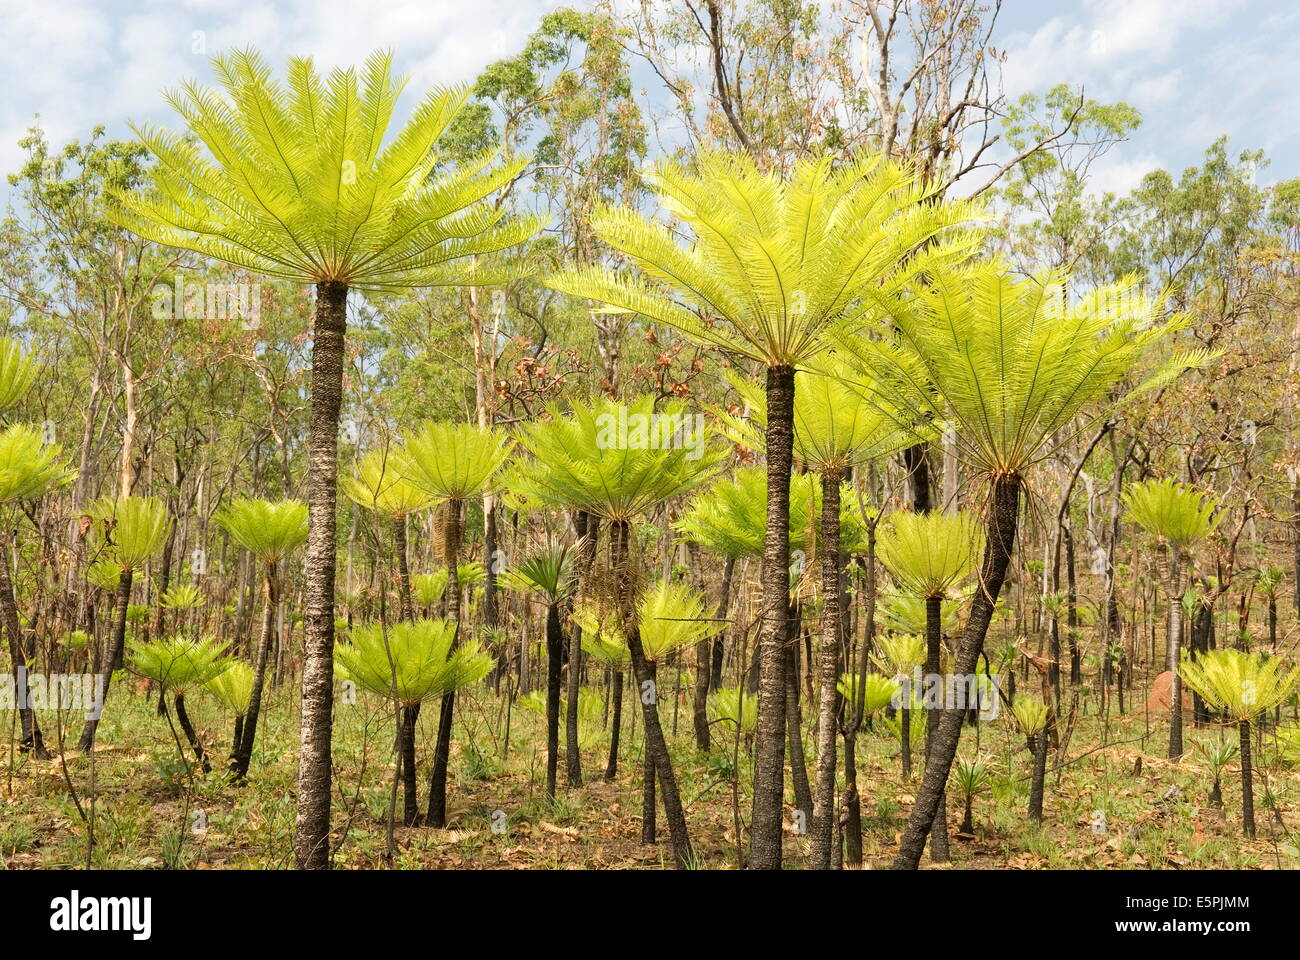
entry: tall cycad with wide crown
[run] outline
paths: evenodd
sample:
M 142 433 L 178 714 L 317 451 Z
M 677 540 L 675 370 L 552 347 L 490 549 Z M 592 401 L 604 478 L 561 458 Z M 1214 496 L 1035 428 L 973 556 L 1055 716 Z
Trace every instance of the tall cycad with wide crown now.
M 520 462 L 509 483 L 512 493 L 535 505 L 582 511 L 595 519 L 587 526 L 588 550 L 593 551 L 602 521 L 609 527 L 609 558 L 615 603 L 624 622 L 633 623 L 635 595 L 630 566 L 630 523 L 672 498 L 690 491 L 715 473 L 726 452 L 710 444 L 702 424 L 690 419 L 649 421 L 633 420 L 633 416 L 683 417 L 683 406 L 667 402 L 656 411 L 652 398 L 644 398 L 626 406 L 605 399 L 590 406 L 575 405 L 569 417 L 552 408 L 549 420 L 522 425 L 520 443 L 533 457 Z M 685 866 L 691 857 L 686 821 L 653 696 L 641 695 L 647 752 L 653 760 L 678 866 Z M 651 668 L 637 629 L 628 629 L 626 637 L 633 674 L 639 690 L 654 691 Z M 577 724 L 573 705 L 577 700 L 581 634 L 576 632 L 570 658 L 568 740 L 571 755 L 577 754 Z M 646 443 L 619 427 L 655 423 L 677 424 L 667 442 Z M 569 769 L 571 786 L 581 775 L 572 762 Z
M 1018 280 L 998 263 L 938 271 L 888 308 L 889 325 L 872 339 L 857 329 L 839 328 L 831 338 L 837 350 L 859 373 L 863 388 L 880 394 L 882 410 L 930 410 L 935 421 L 955 427 L 955 451 L 962 460 L 988 478 L 986 545 L 974 601 L 958 646 L 954 673 L 972 677 L 1009 564 L 1015 540 L 1021 495 L 1026 475 L 1037 464 L 1130 399 L 1170 382 L 1183 368 L 1209 360 L 1204 350 L 1178 351 L 1154 363 L 1137 386 L 1122 385 L 1155 352 L 1162 338 L 1185 324 L 1185 317 L 1164 318 L 1160 303 L 1142 296 L 1132 281 L 1099 288 L 1076 300 L 1067 295 L 1067 277 L 1053 273 Z M 945 710 L 939 722 L 922 783 L 894 866 L 913 870 L 919 863 L 957 748 L 964 711 Z M 899 428 L 910 429 L 910 413 Z
M 1182 567 L 1187 548 L 1211 534 L 1219 522 L 1220 516 L 1215 514 L 1215 501 L 1201 492 L 1169 479 L 1144 481 L 1129 488 L 1125 494 L 1128 519 L 1168 545 L 1168 562 L 1165 580 L 1168 626 L 1166 668 L 1170 673 L 1170 706 L 1171 726 L 1168 757 L 1177 758 L 1183 754 L 1181 688 L 1179 667 L 1183 627 L 1183 598 Z
M 837 685 L 841 670 L 841 651 L 844 644 L 841 609 L 844 556 L 841 543 L 841 486 L 852 468 L 888 456 L 914 443 L 915 430 L 904 432 L 895 425 L 901 414 L 883 415 L 845 380 L 846 369 L 833 358 L 827 359 L 822 375 L 795 377 L 793 457 L 821 479 L 821 505 L 819 555 L 822 608 L 818 679 L 817 763 L 810 833 L 812 869 L 830 869 L 836 760 Z M 766 399 L 755 383 L 731 375 L 731 385 L 745 398 L 757 425 L 767 423 Z M 740 435 L 752 448 L 762 449 L 763 437 L 754 429 L 750 436 Z
M 507 207 L 489 199 L 519 173 L 523 160 L 497 164 L 487 155 L 454 171 L 441 168 L 435 145 L 466 101 L 466 88 L 435 89 L 422 99 L 404 128 L 389 130 L 405 81 L 393 79 L 391 53 L 372 53 L 361 71 L 336 69 L 322 78 L 309 58 L 290 59 L 287 86 L 274 80 L 264 60 L 252 50 L 213 58 L 212 64 L 225 96 L 191 82 L 165 95 L 198 141 L 150 126 L 136 131 L 156 158 L 151 189 L 119 196 L 111 215 L 124 227 L 144 237 L 266 275 L 315 285 L 317 298 L 313 329 L 308 494 L 310 504 L 296 857 L 299 868 L 328 867 L 338 425 L 341 402 L 347 295 L 350 289 L 385 291 L 427 286 L 494 283 L 513 274 L 482 267 L 478 256 L 502 251 L 530 237 L 540 225 L 536 219 L 511 219 Z
M 984 550 L 984 536 L 976 517 L 966 512 L 952 513 L 895 513 L 880 532 L 877 544 L 878 556 L 898 584 L 909 593 L 924 600 L 926 612 L 925 623 L 926 648 L 925 671 L 931 681 L 940 675 L 943 626 L 942 605 L 945 598 L 972 573 L 976 556 Z M 931 833 L 931 855 L 934 860 L 945 863 L 949 858 L 946 811 L 941 799 Z M 928 756 L 939 720 L 939 711 L 926 703 L 926 750 Z
M 237 497 L 217 514 L 217 522 L 238 543 L 253 554 L 265 567 L 265 603 L 261 634 L 253 665 L 253 680 L 247 709 L 243 713 L 240 739 L 231 758 L 230 769 L 237 782 L 247 776 L 256 735 L 267 663 L 274 633 L 276 612 L 280 601 L 280 567 L 287 555 L 304 543 L 308 534 L 308 507 L 298 500 L 268 501 Z
M 1287 701 L 1300 682 L 1300 669 L 1287 667 L 1278 658 L 1228 649 L 1204 652 L 1195 661 L 1183 657 L 1177 670 L 1189 687 L 1214 708 L 1222 712 L 1239 727 L 1243 800 L 1243 833 L 1250 838 L 1255 837 L 1251 753 L 1251 722 Z
M 93 750 L 98 725 L 109 691 L 112 674 L 121 664 L 125 645 L 128 611 L 134 572 L 160 552 L 171 531 L 172 521 L 163 502 L 151 497 L 124 496 L 114 500 L 98 500 L 87 506 L 97 532 L 98 546 L 119 572 L 113 632 L 109 650 L 100 665 L 102 672 L 102 700 L 95 715 L 86 721 L 77 747 L 84 752 Z
M 757 869 L 780 867 L 785 717 L 784 659 L 789 573 L 786 512 L 791 466 L 795 369 L 819 351 L 821 334 L 834 322 L 855 325 L 878 296 L 941 261 L 968 253 L 972 239 L 945 237 L 946 229 L 970 217 L 969 207 L 942 203 L 906 169 L 883 158 L 863 156 L 837 166 L 829 156 L 801 160 L 788 178 L 763 171 L 746 155 L 703 152 L 688 165 L 664 159 L 649 178 L 661 204 L 689 236 L 683 245 L 678 228 L 629 208 L 599 210 L 591 220 L 596 234 L 638 268 L 640 273 L 596 267 L 573 268 L 547 280 L 554 288 L 640 314 L 678 330 L 694 341 L 752 359 L 766 367 L 768 511 L 763 570 L 764 617 L 760 632 L 760 680 L 750 861 Z
M 406 484 L 441 504 L 444 511 L 443 544 L 448 580 L 446 589 L 447 615 L 459 635 L 461 614 L 461 588 L 458 565 L 465 503 L 486 493 L 509 456 L 512 444 L 498 431 L 469 424 L 429 421 L 405 438 L 403 446 L 396 452 L 398 473 Z M 450 689 L 442 696 L 436 746 L 432 768 L 426 825 L 437 828 L 445 827 L 446 778 L 454 713 L 455 689 Z
M 74 473 L 64 461 L 57 445 L 43 445 L 41 433 L 29 427 L 15 424 L 0 432 L 0 504 L 15 504 L 40 497 L 71 480 Z M 0 613 L 15 676 L 15 690 L 21 725 L 21 748 L 39 759 L 49 759 L 37 718 L 26 696 L 26 653 L 14 590 L 7 559 L 0 562 Z M 6 341 L 0 341 L 0 409 L 10 397 L 14 378 L 11 374 L 14 350 Z

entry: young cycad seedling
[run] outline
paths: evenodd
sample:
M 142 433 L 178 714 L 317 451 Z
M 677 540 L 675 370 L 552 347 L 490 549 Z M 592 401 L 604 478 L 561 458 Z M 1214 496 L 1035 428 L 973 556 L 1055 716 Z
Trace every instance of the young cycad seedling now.
M 25 426 L 13 425 L 0 432 L 0 504 L 8 505 L 38 498 L 70 481 L 75 474 L 64 461 L 57 445 L 43 445 L 41 432 Z M 0 562 L 0 610 L 16 683 L 21 727 L 21 749 L 40 759 L 49 759 L 35 712 L 29 704 L 25 689 L 27 652 L 8 562 Z M 15 404 L 29 388 L 33 374 L 31 360 L 9 341 L 0 339 L 0 411 Z M 0 545 L 7 552 L 12 537 L 7 532 L 0 540 Z
M 974 835 L 973 812 L 973 802 L 975 798 L 989 790 L 992 784 L 994 769 L 992 761 L 978 756 L 972 759 L 960 757 L 955 761 L 952 782 L 963 800 L 964 815 L 960 830 L 963 835 L 970 836 Z
M 238 543 L 253 554 L 265 567 L 265 601 L 261 634 L 253 665 L 254 673 L 250 702 L 243 718 L 240 741 L 230 763 L 231 772 L 236 782 L 242 781 L 248 773 L 259 720 L 262 695 L 270 651 L 274 637 L 276 611 L 280 602 L 280 569 L 286 557 L 304 543 L 308 536 L 308 507 L 298 500 L 271 501 L 237 498 L 216 516 L 218 524 Z
M 757 699 L 742 687 L 720 688 L 709 695 L 709 713 L 714 720 L 733 732 L 739 727 L 739 731 L 748 738 L 752 734 L 757 718 Z
M 1243 801 L 1243 832 L 1249 839 L 1255 836 L 1252 775 L 1251 725 L 1254 720 L 1289 699 L 1300 681 L 1300 668 L 1289 668 L 1278 658 L 1228 649 L 1205 652 L 1194 660 L 1184 657 L 1178 669 L 1185 683 L 1212 707 L 1237 724 L 1239 731 Z
M 918 705 L 913 672 L 926 661 L 925 639 L 921 635 L 894 633 L 877 637 L 877 662 L 894 676 L 902 679 L 906 693 L 901 699 L 899 708 L 902 718 L 899 725 L 902 769 L 904 778 L 910 778 L 912 770 L 911 735 L 903 736 L 903 732 L 911 730 L 911 713 L 914 704 Z
M 87 509 L 96 529 L 100 546 L 120 572 L 117 588 L 115 619 L 111 645 L 102 667 L 102 700 L 96 717 L 86 720 L 77 748 L 85 753 L 93 749 L 103 703 L 107 699 L 113 671 L 121 664 L 125 647 L 127 622 L 130 614 L 130 593 L 135 571 L 160 552 L 171 530 L 172 521 L 163 502 L 150 497 L 125 496 L 114 500 L 100 500 L 91 503 Z
M 148 642 L 133 642 L 130 647 L 130 664 L 134 672 L 159 684 L 164 700 L 168 692 L 172 694 L 178 720 L 203 771 L 208 772 L 210 768 L 206 753 L 189 717 L 185 705 L 185 697 L 189 692 L 203 687 L 230 667 L 232 661 L 224 655 L 228 645 L 208 638 L 199 639 L 176 636 Z
M 1043 799 L 1048 740 L 1047 730 L 1050 708 L 1043 700 L 1027 695 L 1020 695 L 1013 700 L 1011 706 L 1013 718 L 1021 731 L 1028 739 L 1034 760 L 1029 805 L 1029 815 L 1036 823 L 1043 820 Z
M 1222 788 L 1222 774 L 1229 764 L 1237 757 L 1238 746 L 1223 737 L 1212 742 L 1199 741 L 1195 743 L 1196 750 L 1201 754 L 1212 779 L 1212 788 L 1208 798 L 1210 803 L 1221 810 L 1223 806 Z
M 457 646 L 457 625 L 446 619 L 419 619 L 384 626 L 377 624 L 356 625 L 350 632 L 349 643 L 340 645 L 337 651 L 338 664 L 344 674 L 360 686 L 393 702 L 402 709 L 397 734 L 404 781 L 404 823 L 414 825 L 418 820 L 415 751 L 415 708 L 424 703 L 473 684 L 488 674 L 494 665 L 493 659 L 473 640 Z
M 1128 519 L 1167 544 L 1169 553 L 1165 582 L 1168 611 L 1168 643 L 1165 669 L 1171 672 L 1170 697 L 1171 723 L 1169 757 L 1174 760 L 1183 754 L 1181 677 L 1178 667 L 1180 661 L 1184 618 L 1182 570 L 1184 555 L 1189 547 L 1212 533 L 1222 517 L 1215 514 L 1215 501 L 1201 492 L 1169 479 L 1144 481 L 1129 488 L 1125 494 Z

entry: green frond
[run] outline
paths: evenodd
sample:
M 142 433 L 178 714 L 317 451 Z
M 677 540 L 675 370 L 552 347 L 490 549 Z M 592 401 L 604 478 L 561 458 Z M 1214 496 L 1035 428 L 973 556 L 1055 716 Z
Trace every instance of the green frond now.
M 875 658 L 882 667 L 896 674 L 909 675 L 914 668 L 923 664 L 926 658 L 926 647 L 923 635 L 895 633 L 881 635 L 876 638 L 877 652 Z
M 306 541 L 308 529 L 308 510 L 306 504 L 296 500 L 269 501 L 246 498 L 237 498 L 217 513 L 216 522 L 239 544 L 265 562 L 280 562 L 290 553 Z
M 131 641 L 128 649 L 130 666 L 137 673 L 160 684 L 164 689 L 174 694 L 183 696 L 192 690 L 203 686 L 229 668 L 232 661 L 224 655 L 229 644 L 208 638 L 196 639 L 188 637 L 175 636 L 147 642 Z
M 502 588 L 523 593 L 535 592 L 541 595 L 547 604 L 557 604 L 568 596 L 573 582 L 572 571 L 573 559 L 580 545 L 550 545 L 528 556 L 516 567 L 509 568 L 498 576 L 497 581 Z
M 1185 653 L 1179 667 L 1179 674 L 1186 686 L 1205 700 L 1213 708 L 1221 711 L 1234 721 L 1251 721 L 1287 701 L 1300 682 L 1300 668 L 1288 668 L 1279 658 L 1232 649 L 1219 649 L 1202 653 L 1193 659 Z
M 440 619 L 420 619 L 413 622 L 396 622 L 385 628 L 378 624 L 357 625 L 350 631 L 349 642 L 338 644 L 335 653 L 337 665 L 343 675 L 369 691 L 408 707 L 472 685 L 487 675 L 494 666 L 494 660 L 473 640 L 452 649 L 457 627 L 454 622 Z
M 1216 502 L 1212 496 L 1169 479 L 1143 481 L 1127 488 L 1124 495 L 1126 518 L 1150 534 L 1182 548 L 1211 535 L 1223 516 L 1215 513 Z
M 0 412 L 7 411 L 19 404 L 29 391 L 35 380 L 39 368 L 38 359 L 34 354 L 25 352 L 17 341 L 7 338 L 0 338 Z
M 204 683 L 204 690 L 212 694 L 228 711 L 237 716 L 243 716 L 247 711 L 251 698 L 254 675 L 253 667 L 240 660 L 235 660 L 230 663 L 229 667 Z
M 153 497 L 126 496 L 115 499 L 100 499 L 87 504 L 87 513 L 91 516 L 99 535 L 110 549 L 112 558 L 122 569 L 135 570 L 161 551 L 171 531 L 172 521 L 163 502 Z
M 755 729 L 757 717 L 757 694 L 750 694 L 741 687 L 715 689 L 708 697 L 707 710 L 710 718 L 724 728 L 734 732 L 738 725 L 742 733 L 749 733 Z
M 895 677 L 872 672 L 867 672 L 863 677 L 859 686 L 857 674 L 847 673 L 842 674 L 837 684 L 837 689 L 849 704 L 858 703 L 857 698 L 861 695 L 864 714 L 869 716 L 882 710 L 891 705 L 899 695 L 900 681 Z
M 399 519 L 427 508 L 435 502 L 434 497 L 402 479 L 393 453 L 386 450 L 371 450 L 356 463 L 353 476 L 344 477 L 343 488 L 348 497 L 363 508 L 393 518 Z
M 70 482 L 77 474 L 62 458 L 61 448 L 55 444 L 43 444 L 41 432 L 23 425 L 13 425 L 0 432 L 0 503 L 9 503 L 37 498 Z M 0 341 L 0 365 L 4 362 L 3 341 Z M 0 393 L 5 388 L 0 381 Z
M 984 548 L 983 528 L 977 517 L 966 511 L 954 513 L 919 513 L 898 512 L 891 515 L 878 533 L 877 548 L 879 558 L 900 586 L 919 597 L 943 597 L 970 575 Z
M 1049 708 L 1041 699 L 1027 695 L 1019 695 L 1012 700 L 1011 708 L 1013 717 L 1019 728 L 1026 736 L 1034 736 L 1046 727 Z
M 403 445 L 391 454 L 403 481 L 437 501 L 473 499 L 490 490 L 495 477 L 510 455 L 512 443 L 498 431 L 473 425 L 428 420 L 406 437 Z
M 184 610 L 195 609 L 204 605 L 206 599 L 195 584 L 173 584 L 161 595 L 161 606 L 170 610 Z

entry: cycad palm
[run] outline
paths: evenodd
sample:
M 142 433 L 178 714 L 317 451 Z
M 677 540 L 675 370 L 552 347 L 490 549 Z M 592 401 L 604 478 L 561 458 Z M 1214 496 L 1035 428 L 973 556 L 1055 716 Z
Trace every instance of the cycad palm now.
M 398 471 L 404 482 L 442 505 L 444 512 L 444 560 L 448 574 L 446 593 L 446 615 L 459 632 L 461 617 L 461 584 L 459 578 L 459 557 L 465 501 L 483 496 L 490 488 L 511 453 L 511 443 L 499 431 L 474 425 L 429 421 L 406 437 L 402 446 L 396 453 Z M 441 699 L 436 749 L 432 767 L 426 825 L 438 828 L 446 826 L 445 792 L 456 691 L 450 689 Z
M 249 704 L 243 715 L 240 740 L 229 765 L 236 782 L 244 779 L 248 772 L 258 724 L 266 669 L 274 634 L 275 616 L 280 600 L 280 566 L 287 555 L 305 542 L 308 535 L 308 507 L 298 500 L 271 501 L 237 498 L 216 515 L 217 522 L 238 543 L 265 565 L 265 603 L 261 634 L 254 662 L 254 676 Z
M 79 740 L 78 749 L 86 753 L 93 749 L 98 725 L 109 690 L 113 671 L 121 665 L 125 646 L 126 629 L 134 571 L 161 552 L 171 530 L 172 521 L 163 502 L 151 497 L 124 496 L 113 500 L 97 500 L 87 507 L 106 558 L 114 563 L 119 572 L 113 635 L 110 649 L 102 664 L 102 698 L 95 716 L 87 720 Z
M 42 445 L 41 433 L 27 426 L 15 425 L 0 432 L 0 504 L 14 504 L 39 497 L 70 481 L 75 474 L 62 459 L 58 445 Z M 26 652 L 8 561 L 0 562 L 0 609 L 14 673 L 21 728 L 21 749 L 40 759 L 49 759 L 37 718 L 26 694 Z M 26 391 L 32 380 L 30 360 L 8 341 L 0 340 L 0 409 L 13 405 Z
M 877 549 L 880 560 L 903 589 L 924 600 L 926 612 L 925 623 L 926 647 L 925 671 L 932 682 L 941 675 L 942 605 L 945 596 L 973 572 L 975 557 L 983 550 L 984 538 L 976 517 L 966 512 L 953 513 L 894 513 L 879 535 Z M 945 801 L 941 799 L 932 829 L 931 856 L 936 862 L 946 862 L 949 857 Z M 930 754 L 940 713 L 932 704 L 926 704 L 926 753 Z
M 849 327 L 838 327 L 831 338 L 863 389 L 879 395 L 881 412 L 910 411 L 899 422 L 900 429 L 912 429 L 912 411 L 929 411 L 935 422 L 953 425 L 957 456 L 990 479 L 986 545 L 976 597 L 958 648 L 955 671 L 965 677 L 973 674 L 1008 567 L 1016 533 L 1021 492 L 1026 471 L 1123 404 L 1170 381 L 1187 367 L 1208 361 L 1210 355 L 1201 350 L 1172 353 L 1131 390 L 1120 386 L 1169 333 L 1185 325 L 1187 318 L 1162 319 L 1160 303 L 1141 297 L 1132 281 L 1100 288 L 1072 304 L 1066 299 L 1066 277 L 1056 273 L 1016 280 L 1003 266 L 993 263 L 939 271 L 888 308 L 891 335 L 872 339 Z M 945 711 L 895 865 L 915 869 L 935 816 L 960 735 L 962 711 Z
M 164 698 L 168 692 L 172 693 L 178 721 L 204 772 L 210 770 L 207 755 L 186 710 L 185 697 L 190 691 L 201 688 L 229 669 L 232 661 L 224 655 L 228 645 L 208 638 L 199 639 L 176 636 L 148 642 L 131 642 L 130 663 L 134 672 L 159 684 L 160 697 Z
M 296 856 L 299 867 L 328 867 L 338 426 L 348 291 L 499 282 L 512 274 L 479 268 L 478 257 L 517 245 L 537 230 L 537 220 L 510 220 L 507 207 L 489 199 L 521 171 L 521 160 L 493 166 L 489 155 L 454 171 L 439 171 L 435 144 L 456 117 L 469 92 L 462 88 L 431 90 L 406 124 L 395 136 L 389 129 L 405 81 L 393 79 L 391 54 L 372 53 L 362 71 L 337 69 L 322 79 L 309 58 L 290 59 L 287 86 L 272 79 L 270 69 L 255 51 L 214 58 L 213 67 L 225 96 L 191 82 L 165 95 L 203 146 L 166 130 L 142 126 L 136 132 L 155 157 L 152 190 L 119 195 L 111 215 L 123 226 L 144 237 L 263 274 L 315 285 L 317 296 L 313 341 L 308 479 L 311 526 L 307 563 L 306 630 Z
M 528 557 L 516 568 L 505 571 L 498 579 L 499 584 L 508 589 L 537 595 L 545 605 L 545 628 L 547 667 L 547 687 L 545 709 L 547 753 L 546 792 L 549 797 L 555 797 L 558 763 L 558 728 L 561 699 L 563 646 L 564 640 L 560 607 L 570 594 L 571 572 L 575 548 L 566 545 L 550 547 Z M 614 695 L 614 741 L 616 750 L 621 707 L 621 674 L 617 674 Z
M 1249 839 L 1255 836 L 1251 755 L 1251 722 L 1287 701 L 1300 682 L 1300 668 L 1288 668 L 1277 658 L 1228 649 L 1205 652 L 1195 660 L 1183 659 L 1178 670 L 1188 686 L 1208 703 L 1236 722 L 1239 728 L 1243 798 L 1243 831 Z
M 1168 613 L 1168 628 L 1166 670 L 1170 672 L 1171 726 L 1168 757 L 1177 758 L 1183 754 L 1182 721 L 1182 695 L 1179 669 L 1184 619 L 1182 569 L 1184 555 L 1189 547 L 1213 533 L 1221 517 L 1215 514 L 1215 501 L 1200 492 L 1169 479 L 1144 481 L 1129 488 L 1125 494 L 1127 518 L 1148 533 L 1166 542 L 1169 552 L 1165 582 Z
M 701 152 L 690 167 L 665 159 L 655 170 L 650 182 L 664 208 L 689 231 L 689 243 L 681 245 L 676 228 L 629 208 L 600 210 L 591 220 L 596 234 L 640 269 L 641 275 L 593 267 L 571 269 L 546 281 L 557 289 L 640 314 L 676 329 L 694 341 L 746 356 L 766 366 L 768 510 L 763 580 L 764 617 L 760 634 L 760 682 L 751 860 L 756 869 L 780 867 L 785 709 L 784 659 L 789 573 L 786 510 L 791 467 L 795 368 L 821 350 L 821 334 L 836 321 L 856 326 L 877 298 L 939 262 L 968 254 L 973 238 L 944 239 L 945 229 L 970 217 L 969 207 L 942 203 L 905 168 L 882 158 L 862 157 L 836 167 L 829 157 L 802 160 L 788 179 L 762 171 L 746 156 Z

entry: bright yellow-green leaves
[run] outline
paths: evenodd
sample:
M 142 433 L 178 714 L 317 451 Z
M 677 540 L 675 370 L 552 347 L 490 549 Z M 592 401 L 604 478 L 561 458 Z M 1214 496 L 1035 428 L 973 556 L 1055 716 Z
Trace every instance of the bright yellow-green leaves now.
M 1012 700 L 1011 709 L 1013 717 L 1017 725 L 1026 736 L 1033 736 L 1043 730 L 1047 723 L 1049 708 L 1041 699 L 1027 695 L 1019 695 Z
M 39 497 L 71 481 L 76 473 L 61 459 L 61 449 L 55 444 L 43 445 L 41 432 L 23 425 L 13 425 L 0 432 L 0 502 L 7 503 Z
M 637 624 L 646 660 L 653 662 L 661 660 L 674 651 L 713 636 L 725 629 L 725 623 L 713 619 L 705 597 L 689 585 L 659 580 L 646 590 L 637 603 Z M 603 662 L 615 664 L 627 664 L 629 656 L 621 626 L 612 612 L 597 611 L 589 606 L 580 608 L 574 618 L 582 629 L 584 650 Z
M 305 504 L 296 500 L 269 501 L 245 498 L 236 498 L 216 516 L 217 522 L 239 544 L 265 562 L 278 562 L 306 541 L 308 527 L 308 510 Z
M 321 78 L 310 59 L 290 59 L 287 85 L 276 80 L 258 52 L 247 50 L 216 57 L 212 62 L 222 93 L 188 82 L 165 95 L 199 143 L 155 126 L 136 127 L 137 134 L 156 159 L 149 190 L 116 194 L 110 214 L 116 222 L 140 236 L 268 275 L 309 283 L 336 282 L 362 289 L 388 289 L 465 283 L 483 285 L 517 276 L 520 271 L 481 266 L 478 257 L 510 248 L 532 236 L 542 225 L 536 218 L 510 218 L 507 207 L 489 199 L 521 172 L 523 159 L 493 165 L 489 155 L 453 171 L 434 170 L 439 158 L 434 146 L 465 103 L 469 91 L 462 87 L 430 90 L 402 129 L 390 135 L 393 110 L 406 81 L 393 79 L 391 53 L 372 53 L 361 71 L 336 69 Z
M 984 533 L 979 518 L 963 510 L 956 513 L 926 513 L 897 512 L 891 515 L 878 534 L 877 555 L 902 588 L 919 597 L 942 597 L 968 577 L 984 548 Z
M 132 641 L 129 648 L 129 658 L 132 669 L 137 673 L 158 683 L 166 690 L 178 696 L 184 696 L 192 690 L 202 687 L 230 668 L 232 661 L 224 656 L 228 643 L 208 638 L 199 639 L 176 636 L 148 642 Z
M 1215 515 L 1215 500 L 1202 492 L 1169 479 L 1144 481 L 1131 486 L 1125 491 L 1126 517 L 1148 533 L 1182 549 L 1210 535 L 1221 521 L 1221 515 Z
M 412 706 L 460 689 L 478 681 L 491 671 L 495 661 L 473 639 L 452 650 L 457 628 L 455 621 L 439 619 L 420 619 L 412 622 L 397 622 L 384 627 L 378 624 L 360 625 L 350 631 L 350 643 L 342 643 L 335 650 L 336 661 L 342 673 L 365 689 L 406 706 Z
M 251 697 L 254 675 L 253 668 L 242 660 L 235 660 L 230 663 L 229 667 L 207 681 L 204 685 L 204 690 L 215 696 L 228 711 L 237 716 L 242 716 L 247 712 Z
M 637 273 L 594 266 L 568 268 L 545 281 L 553 288 L 639 314 L 672 327 L 696 342 L 748 356 L 770 366 L 797 365 L 821 350 L 820 334 L 833 322 L 854 327 L 877 310 L 876 304 L 922 273 L 968 257 L 979 239 L 972 233 L 952 228 L 975 217 L 971 205 L 941 201 L 905 167 L 879 157 L 865 155 L 838 166 L 828 157 L 801 159 L 788 178 L 760 170 L 747 155 L 702 151 L 688 164 L 665 158 L 647 179 L 663 207 L 678 223 L 648 217 L 633 208 L 602 208 L 590 219 L 597 236 L 639 268 Z
M 498 431 L 469 424 L 428 421 L 406 437 L 403 445 L 390 453 L 404 482 L 437 501 L 473 499 L 489 491 L 496 475 L 509 457 L 511 442 Z
M 126 496 L 115 499 L 101 499 L 89 505 L 88 512 L 97 523 L 98 530 L 109 548 L 108 555 L 121 569 L 134 571 L 161 551 L 171 530 L 172 521 L 163 502 L 153 497 Z
M 7 338 L 0 338 L 0 412 L 12 409 L 24 398 L 35 380 L 37 369 L 36 357 L 23 351 L 19 343 Z
M 394 518 L 401 518 L 430 507 L 436 500 L 434 496 L 408 482 L 401 476 L 394 450 L 372 450 L 358 461 L 355 476 L 344 478 L 343 488 L 348 497 L 363 508 Z
M 1215 709 L 1222 711 L 1233 721 L 1248 722 L 1286 702 L 1300 681 L 1300 668 L 1288 668 L 1279 658 L 1231 649 L 1220 649 L 1199 654 L 1194 660 L 1184 656 L 1179 666 L 1179 674 L 1185 684 Z
M 953 427 L 957 457 L 990 476 L 1020 475 L 1118 407 L 1173 380 L 1182 370 L 1208 362 L 1212 355 L 1201 349 L 1178 351 L 1154 361 L 1158 342 L 1187 323 L 1184 317 L 1165 318 L 1160 301 L 1143 296 L 1132 281 L 1099 288 L 1074 302 L 1069 298 L 1067 277 L 1055 272 L 1019 279 L 997 262 L 937 271 L 887 308 L 887 320 L 874 338 L 860 336 L 860 330 L 840 324 L 830 335 L 838 353 L 858 373 L 854 381 L 880 399 L 879 408 L 886 416 L 899 416 L 898 429 L 914 430 L 914 411 L 929 411 L 935 423 Z M 1145 362 L 1150 367 L 1140 382 L 1128 389 L 1120 385 Z

